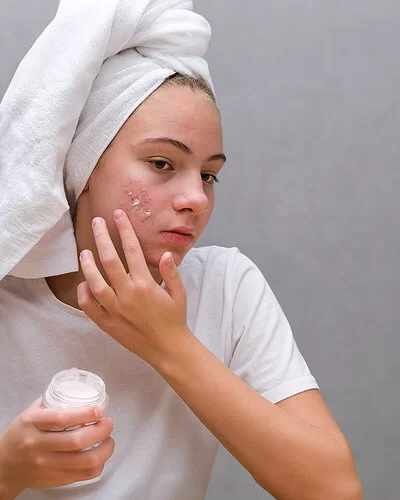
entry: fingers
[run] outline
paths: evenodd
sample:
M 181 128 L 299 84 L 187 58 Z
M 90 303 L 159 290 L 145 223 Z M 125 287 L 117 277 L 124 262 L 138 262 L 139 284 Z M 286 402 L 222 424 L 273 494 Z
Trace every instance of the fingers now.
M 162 256 L 160 260 L 159 267 L 166 289 L 169 295 L 176 301 L 181 300 L 185 300 L 186 296 L 186 291 L 180 277 L 178 269 L 175 264 L 172 254 L 169 252 L 165 252 Z
M 56 481 L 56 484 L 48 484 L 46 487 L 64 484 L 69 484 L 78 481 L 82 481 L 98 477 L 102 472 L 107 461 L 112 456 L 115 446 L 114 440 L 108 436 L 103 443 L 96 448 L 81 452 L 59 452 L 47 453 L 41 457 L 40 461 L 41 467 L 49 471 L 53 471 L 52 478 L 56 474 L 61 480 Z
M 127 284 L 131 283 L 132 276 L 137 280 L 142 278 L 147 280 L 151 277 L 139 242 L 128 218 L 123 210 L 116 210 L 114 216 L 121 240 L 130 275 L 127 274 L 111 239 L 105 221 L 100 217 L 94 218 L 92 222 L 93 233 L 100 261 L 113 288 L 111 288 L 100 273 L 92 253 L 88 250 L 84 250 L 80 255 L 81 267 L 87 283 L 82 285 L 78 288 L 78 303 L 89 316 L 102 320 L 97 316 L 103 314 L 97 303 L 107 310 L 115 306 L 118 295 L 125 292 Z
M 139 242 L 135 232 L 129 219 L 123 210 L 118 209 L 114 213 L 114 219 L 118 229 L 125 256 L 130 274 L 131 278 L 134 280 L 148 280 L 150 274 Z
M 66 452 L 78 452 L 86 449 L 106 440 L 113 430 L 113 422 L 111 418 L 107 417 L 94 424 L 81 427 L 75 430 L 60 432 L 43 432 L 40 437 L 41 443 L 41 449 L 49 451 Z
M 80 298 L 90 304 L 89 291 L 98 302 L 98 303 L 106 307 L 111 307 L 115 304 L 116 298 L 115 293 L 102 276 L 95 262 L 92 252 L 88 250 L 84 250 L 80 255 L 80 259 L 81 267 L 83 272 L 89 289 L 84 288 L 80 290 Z M 79 296 L 78 298 L 78 304 L 79 302 Z
M 115 441 L 108 435 L 98 447 L 83 451 L 75 451 L 66 453 L 64 452 L 56 452 L 47 455 L 49 463 L 44 465 L 50 467 L 56 463 L 58 469 L 65 470 L 65 471 L 76 470 L 100 469 L 100 473 L 106 461 L 113 455 L 115 447 Z
M 61 408 L 47 408 L 37 407 L 37 402 L 40 400 L 36 400 L 28 410 L 33 410 L 22 413 L 22 418 L 30 423 L 34 424 L 38 429 L 48 431 L 56 429 L 64 429 L 78 425 L 80 426 L 100 419 L 104 417 L 104 408 L 97 406 L 88 406 L 84 407 L 60 409 Z
M 105 221 L 100 217 L 95 217 L 92 222 L 93 233 L 100 260 L 113 288 L 116 290 L 126 282 L 128 278 L 129 278 L 116 250 L 109 234 Z
M 36 457 L 34 474 L 35 480 L 32 487 L 46 488 L 64 485 L 87 480 L 98 477 L 102 472 L 107 461 L 113 454 L 115 446 L 114 440 L 109 435 L 98 447 L 85 451 L 63 452 L 48 452 L 42 453 Z

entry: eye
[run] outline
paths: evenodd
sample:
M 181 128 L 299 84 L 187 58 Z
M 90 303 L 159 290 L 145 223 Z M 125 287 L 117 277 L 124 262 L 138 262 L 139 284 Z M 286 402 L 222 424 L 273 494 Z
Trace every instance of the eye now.
M 165 160 L 161 159 L 153 159 L 155 160 L 150 160 L 149 163 L 153 165 L 156 169 L 161 170 L 167 170 L 168 167 L 171 167 L 170 163 Z
M 201 174 L 202 179 L 205 183 L 210 184 L 218 183 L 219 181 L 218 177 L 216 175 L 212 174 L 208 174 L 204 173 L 206 174 Z

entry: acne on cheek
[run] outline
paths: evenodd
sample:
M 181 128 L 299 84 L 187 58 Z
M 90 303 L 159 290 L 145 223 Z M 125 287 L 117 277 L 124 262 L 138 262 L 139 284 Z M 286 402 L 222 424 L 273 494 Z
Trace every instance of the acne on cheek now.
M 121 197 L 121 207 L 128 215 L 133 220 L 140 220 L 143 224 L 151 215 L 151 197 L 146 189 L 136 181 L 135 182 L 129 183 L 123 187 L 123 193 Z

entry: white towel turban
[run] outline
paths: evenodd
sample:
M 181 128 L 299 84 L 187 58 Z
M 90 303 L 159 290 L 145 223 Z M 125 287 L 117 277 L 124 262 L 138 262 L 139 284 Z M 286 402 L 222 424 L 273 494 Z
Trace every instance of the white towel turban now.
M 207 64 L 202 58 L 206 51 L 210 36 L 210 27 L 206 20 L 192 11 L 192 2 L 185 0 L 61 0 L 56 16 L 22 61 L 0 105 L 0 280 L 7 274 L 25 278 L 36 278 L 78 271 L 78 260 L 70 209 L 74 210 L 75 204 L 99 158 L 130 114 L 171 74 L 178 73 L 202 77 L 211 85 Z

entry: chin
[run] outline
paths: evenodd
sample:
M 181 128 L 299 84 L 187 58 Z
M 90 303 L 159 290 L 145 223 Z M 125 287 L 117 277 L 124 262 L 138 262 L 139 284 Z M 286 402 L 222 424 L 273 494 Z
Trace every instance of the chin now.
M 147 264 L 149 268 L 158 269 L 159 269 L 159 265 L 162 255 L 166 252 L 171 252 L 173 256 L 176 266 L 179 266 L 183 259 L 187 253 L 188 252 L 178 252 L 173 250 L 167 249 L 163 250 L 165 251 L 158 252 L 155 254 L 149 254 L 145 253 L 144 256 Z

